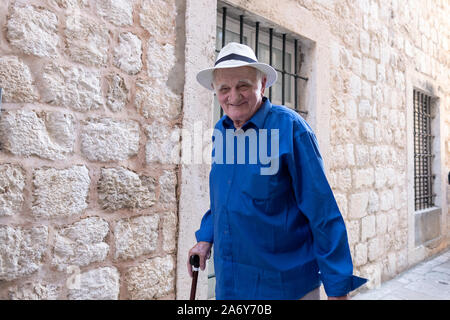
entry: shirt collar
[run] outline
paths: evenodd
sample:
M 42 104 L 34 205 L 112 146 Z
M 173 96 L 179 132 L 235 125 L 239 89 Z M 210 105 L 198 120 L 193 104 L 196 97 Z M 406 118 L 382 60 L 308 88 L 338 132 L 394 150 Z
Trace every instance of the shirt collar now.
M 242 128 L 244 129 L 249 126 L 250 122 L 251 123 L 255 126 L 260 129 L 263 128 L 264 123 L 267 116 L 272 106 L 271 102 L 270 101 L 267 97 L 263 97 L 262 100 L 262 105 L 252 117 L 252 118 L 247 121 L 243 126 Z M 233 128 L 234 126 L 232 120 L 226 114 L 223 119 L 223 124 L 225 128 Z

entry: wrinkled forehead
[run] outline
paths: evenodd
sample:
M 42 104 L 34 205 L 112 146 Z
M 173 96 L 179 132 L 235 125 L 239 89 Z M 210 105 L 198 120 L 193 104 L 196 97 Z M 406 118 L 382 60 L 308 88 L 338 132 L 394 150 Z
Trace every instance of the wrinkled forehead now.
M 257 70 L 254 68 L 246 66 L 241 67 L 229 68 L 223 68 L 214 70 L 213 79 L 214 83 L 218 84 L 221 82 L 237 82 L 241 81 L 250 82 L 254 83 L 257 79 Z

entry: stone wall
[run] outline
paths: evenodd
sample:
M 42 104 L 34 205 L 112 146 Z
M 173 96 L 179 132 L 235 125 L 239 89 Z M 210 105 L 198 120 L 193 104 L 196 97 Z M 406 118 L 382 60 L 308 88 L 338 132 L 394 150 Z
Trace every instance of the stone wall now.
M 178 139 L 168 139 L 181 122 L 182 93 L 184 85 L 184 2 L 176 0 L 40 0 L 24 1 L 4 0 L 0 4 L 0 85 L 3 89 L 3 102 L 0 117 L 0 299 L 148 299 L 175 298 L 175 267 L 178 217 L 177 196 L 178 167 L 175 161 L 167 161 L 177 143 Z

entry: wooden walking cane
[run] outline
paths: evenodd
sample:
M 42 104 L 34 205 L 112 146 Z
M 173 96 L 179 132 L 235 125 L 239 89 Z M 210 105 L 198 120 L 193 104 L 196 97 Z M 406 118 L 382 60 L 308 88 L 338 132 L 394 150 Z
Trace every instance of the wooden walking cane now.
M 189 260 L 192 267 L 193 273 L 193 275 L 191 287 L 190 300 L 195 300 L 196 289 L 198 276 L 199 267 L 200 259 L 198 255 L 191 255 Z

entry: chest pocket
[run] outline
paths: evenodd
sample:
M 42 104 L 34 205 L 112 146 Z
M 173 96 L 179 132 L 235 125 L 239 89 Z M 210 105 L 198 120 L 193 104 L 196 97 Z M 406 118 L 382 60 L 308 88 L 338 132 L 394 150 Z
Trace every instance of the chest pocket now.
M 291 185 L 291 180 L 288 174 L 286 174 L 283 172 L 279 172 L 273 175 L 262 175 L 260 172 L 260 167 L 255 166 L 247 172 L 242 174 L 242 192 L 247 196 L 252 199 L 261 200 L 276 199 L 280 195 L 286 192 L 290 189 Z

